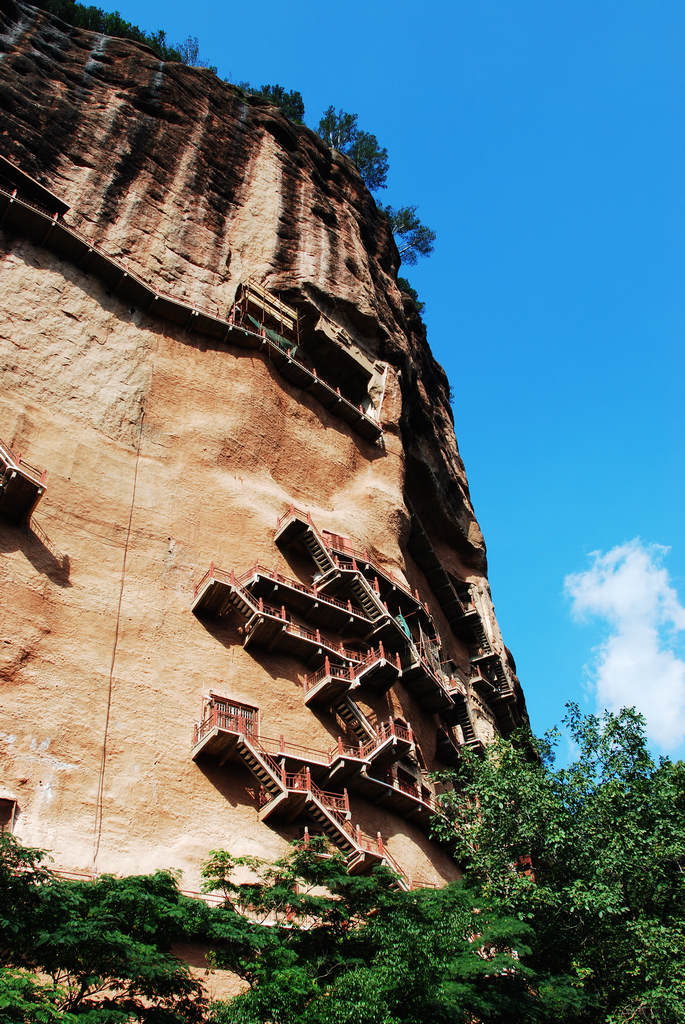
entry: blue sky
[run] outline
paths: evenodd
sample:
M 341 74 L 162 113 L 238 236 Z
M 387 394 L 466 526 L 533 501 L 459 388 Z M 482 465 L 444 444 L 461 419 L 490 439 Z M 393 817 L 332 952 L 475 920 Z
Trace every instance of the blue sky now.
M 685 7 L 674 0 L 624 1 L 428 3 L 422 11 L 405 1 L 236 5 L 123 0 L 116 5 L 124 16 L 148 29 L 164 28 L 171 42 L 197 35 L 202 56 L 232 80 L 281 84 L 301 91 L 311 127 L 329 104 L 358 113 L 360 127 L 372 131 L 389 151 L 391 171 L 383 202 L 418 204 L 420 217 L 439 234 L 433 257 L 406 271 L 425 303 L 429 342 L 453 382 L 456 433 L 468 471 L 474 504 L 486 537 L 493 596 L 506 641 L 515 655 L 537 733 L 560 720 L 565 700 L 576 699 L 588 710 L 625 699 L 647 713 L 655 749 L 685 755 L 685 611 L 685 566 L 683 454 L 684 247 L 682 184 L 685 178 L 683 43 Z

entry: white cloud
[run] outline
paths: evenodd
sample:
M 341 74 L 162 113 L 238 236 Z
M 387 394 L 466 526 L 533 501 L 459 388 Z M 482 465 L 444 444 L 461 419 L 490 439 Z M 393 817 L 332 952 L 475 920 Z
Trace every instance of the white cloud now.
M 592 562 L 588 570 L 567 576 L 564 586 L 572 601 L 572 612 L 579 620 L 593 617 L 607 620 L 611 635 L 597 648 L 595 663 L 588 667 L 599 711 L 633 705 L 646 717 L 648 737 L 663 750 L 673 750 L 685 739 L 685 661 L 676 654 L 677 633 L 685 629 L 685 611 L 662 563 L 669 549 L 657 545 L 646 545 L 636 539 L 604 553 L 595 552 L 590 555 Z

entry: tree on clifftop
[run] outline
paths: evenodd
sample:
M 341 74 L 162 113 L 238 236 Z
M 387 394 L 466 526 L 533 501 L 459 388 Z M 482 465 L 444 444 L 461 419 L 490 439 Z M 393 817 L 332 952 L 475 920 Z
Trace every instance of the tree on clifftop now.
M 258 89 L 250 90 L 255 94 L 263 97 L 280 108 L 287 117 L 294 123 L 302 124 L 304 120 L 305 109 L 303 99 L 300 92 L 295 90 L 287 90 L 279 84 L 267 84 Z
M 375 135 L 357 128 L 358 115 L 338 110 L 337 114 L 335 108 L 331 105 L 321 117 L 318 128 L 318 134 L 329 146 L 350 157 L 357 167 L 363 180 L 371 192 L 385 187 L 388 171 L 388 158 L 387 149 L 381 148 Z
M 436 234 L 419 220 L 416 211 L 416 205 L 397 208 L 388 205 L 382 209 L 389 220 L 398 248 L 401 261 L 407 264 L 414 265 L 417 261 L 419 255 L 429 256 L 433 250 Z

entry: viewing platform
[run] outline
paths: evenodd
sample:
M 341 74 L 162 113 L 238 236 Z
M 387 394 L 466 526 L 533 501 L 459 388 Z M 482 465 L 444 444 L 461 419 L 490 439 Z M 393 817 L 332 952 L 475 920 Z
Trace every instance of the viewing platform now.
M 472 643 L 474 639 L 474 629 L 480 622 L 480 618 L 471 596 L 468 584 L 456 580 L 444 567 L 426 531 L 418 517 L 414 513 L 411 520 L 411 529 L 409 545 L 410 552 L 424 573 L 455 635 L 467 643 Z
M 69 210 L 69 206 L 62 200 L 34 178 L 26 173 L 17 165 L 0 154 L 0 186 L 15 197 L 20 193 L 24 199 L 47 212 L 51 216 L 55 215 L 60 219 Z
M 502 656 L 491 649 L 481 650 L 472 655 L 472 683 L 479 689 L 487 703 L 492 703 L 498 701 L 515 701 L 514 685 L 507 666 Z
M 19 453 L 15 453 L 8 445 L 0 440 L 0 514 L 11 523 L 16 524 L 28 521 L 33 511 L 45 492 L 47 472 L 34 467 L 23 459 Z
M 262 597 L 255 597 L 245 588 L 243 577 L 237 577 L 235 573 L 219 569 L 212 564 L 195 588 L 195 594 L 192 606 L 193 612 L 220 616 L 234 611 L 245 620 L 243 646 L 247 648 L 252 643 L 298 657 L 307 663 L 315 657 L 328 655 L 343 661 L 355 663 L 362 662 L 366 654 L 361 650 L 347 648 L 341 641 L 324 635 L 319 628 L 311 629 L 291 619 L 284 605 L 278 607 L 266 604 Z
M 235 703 L 210 701 L 206 708 L 203 720 L 195 726 L 193 738 L 193 759 L 203 756 L 210 757 L 222 764 L 236 755 L 244 759 L 243 744 L 252 745 L 252 755 L 264 757 L 267 762 L 263 767 L 280 777 L 283 773 L 296 774 L 306 768 L 317 783 L 321 784 L 372 768 L 376 770 L 405 756 L 413 750 L 414 740 L 410 726 L 391 720 L 376 725 L 373 735 L 364 742 L 350 743 L 339 737 L 336 744 L 325 750 L 291 742 L 284 737 L 272 738 L 259 734 L 256 714 L 248 715 Z
M 386 690 L 401 676 L 401 660 L 399 654 L 390 654 L 385 652 L 384 646 L 381 644 L 366 653 L 360 660 L 343 664 L 326 655 L 323 667 L 314 673 L 300 676 L 305 695 L 304 701 L 307 706 L 320 705 L 330 707 L 334 706 L 341 696 L 361 685 L 368 684 L 377 689 Z
M 426 710 L 434 712 L 445 712 L 453 706 L 449 680 L 436 670 L 425 656 L 421 654 L 416 645 L 408 644 L 402 659 L 402 668 L 401 681 L 406 688 Z
M 428 788 L 406 778 L 399 778 L 395 771 L 383 777 L 361 773 L 350 780 L 350 787 L 370 801 L 391 810 L 401 816 L 414 821 L 423 828 L 428 828 L 435 816 L 440 814 L 440 808 L 434 795 Z
M 329 552 L 335 557 L 338 569 L 347 567 L 360 572 L 365 576 L 383 602 L 392 601 L 404 615 L 418 614 L 424 627 L 433 627 L 433 620 L 428 604 L 421 599 L 419 592 L 397 577 L 392 571 L 370 557 L 367 551 L 354 548 L 348 538 L 323 530 L 322 536 Z
M 375 633 L 374 624 L 362 610 L 349 599 L 340 600 L 322 592 L 317 586 L 310 587 L 277 571 L 256 563 L 237 579 L 253 597 L 266 599 L 273 605 L 283 603 L 290 609 L 297 611 L 304 619 L 343 634 L 349 632 L 365 640 Z
M 442 714 L 447 725 L 458 727 L 464 746 L 470 747 L 474 749 L 481 749 L 483 745 L 476 732 L 469 707 L 467 694 L 460 689 L 452 688 L 451 693 L 453 703 L 451 708 Z

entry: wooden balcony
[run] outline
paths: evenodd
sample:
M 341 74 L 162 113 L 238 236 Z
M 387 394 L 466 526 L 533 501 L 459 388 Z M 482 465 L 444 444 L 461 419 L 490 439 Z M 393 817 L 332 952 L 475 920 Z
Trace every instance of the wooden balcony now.
M 432 792 L 426 787 L 407 780 L 401 780 L 389 773 L 385 776 L 365 772 L 350 779 L 350 788 L 372 802 L 393 811 L 402 817 L 414 821 L 424 828 L 428 828 L 435 816 L 441 813 L 439 806 Z
M 316 582 L 318 593 L 325 592 L 338 599 L 352 600 L 374 624 L 374 637 L 389 643 L 407 636 L 396 616 L 397 612 L 410 615 L 432 628 L 432 620 L 427 604 L 421 601 L 418 591 L 413 591 L 390 571 L 369 558 L 366 552 L 355 551 L 346 539 L 317 528 L 310 513 L 291 505 L 277 521 L 275 541 L 283 547 L 298 547 L 312 558 L 319 574 Z
M 366 769 L 386 766 L 409 753 L 413 748 L 413 735 L 410 726 L 390 720 L 375 727 L 374 734 L 365 741 L 352 744 L 339 737 L 335 745 L 326 750 L 292 742 L 284 737 L 267 737 L 258 732 L 257 717 L 244 711 L 233 703 L 212 701 L 207 704 L 203 719 L 195 727 L 193 738 L 193 759 L 208 757 L 222 764 L 229 760 L 239 758 L 245 760 L 244 744 L 251 744 L 268 762 L 266 766 L 278 779 L 284 773 L 297 774 L 306 768 L 315 782 L 320 785 Z
M 422 656 L 417 647 L 411 643 L 407 648 L 402 660 L 402 667 L 401 680 L 404 686 L 427 711 L 438 712 L 444 712 L 452 708 L 453 702 L 449 687 L 450 681 L 436 670 L 432 666 L 426 657 Z
M 0 440 L 0 514 L 13 525 L 28 521 L 34 509 L 46 490 L 46 471 L 38 469 L 27 462 L 7 445 Z
M 238 577 L 238 582 L 255 598 L 261 597 L 272 605 L 284 604 L 287 608 L 296 612 L 308 623 L 331 629 L 340 634 L 350 633 L 363 640 L 373 635 L 376 627 L 363 610 L 349 599 L 341 600 L 331 596 L 316 586 L 310 587 L 277 571 L 256 563 L 249 570 Z
M 244 579 L 233 572 L 219 569 L 212 564 L 196 586 L 192 609 L 196 614 L 223 615 L 235 611 L 245 622 L 243 628 L 245 649 L 254 643 L 271 651 L 279 651 L 299 658 L 306 663 L 327 655 L 339 661 L 356 663 L 364 660 L 366 655 L 363 651 L 345 646 L 341 640 L 325 635 L 319 628 L 313 629 L 292 619 L 283 604 L 279 607 L 265 603 L 262 597 L 256 597 L 246 588 Z

